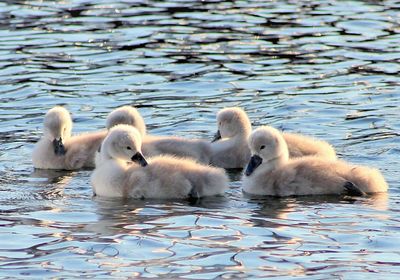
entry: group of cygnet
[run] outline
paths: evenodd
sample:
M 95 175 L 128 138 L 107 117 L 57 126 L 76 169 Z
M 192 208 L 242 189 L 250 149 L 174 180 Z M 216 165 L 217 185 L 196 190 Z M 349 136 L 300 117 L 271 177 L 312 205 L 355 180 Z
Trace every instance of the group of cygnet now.
M 351 165 L 337 158 L 335 150 L 329 143 L 299 134 L 282 132 L 270 126 L 263 126 L 252 131 L 251 123 L 245 111 L 238 107 L 224 108 L 217 113 L 217 131 L 214 140 L 189 139 L 173 136 L 156 136 L 147 134 L 145 122 L 140 114 L 134 107 L 124 106 L 116 109 L 109 114 L 106 121 L 106 130 L 72 136 L 72 120 L 70 114 L 65 108 L 57 106 L 48 111 L 44 119 L 44 134 L 35 147 L 32 155 L 34 168 L 74 170 L 87 167 L 95 168 L 90 180 L 95 195 L 111 197 L 152 198 L 166 199 L 173 198 L 196 198 L 223 194 L 228 187 L 228 178 L 223 168 L 244 168 L 244 173 L 242 178 L 243 192 L 258 195 L 280 196 L 338 194 L 358 195 L 387 191 L 388 186 L 380 172 L 376 169 L 363 166 Z

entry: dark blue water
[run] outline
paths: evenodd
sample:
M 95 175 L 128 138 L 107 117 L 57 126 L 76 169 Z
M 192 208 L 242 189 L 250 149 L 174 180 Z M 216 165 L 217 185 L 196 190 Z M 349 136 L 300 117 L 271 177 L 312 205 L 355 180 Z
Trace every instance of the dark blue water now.
M 364 279 L 368 277 L 395 279 L 400 275 L 400 175 L 399 168 L 400 146 L 400 2 L 392 1 L 117 1 L 1 1 L 0 9 L 0 278 L 133 278 L 158 277 L 195 279 L 269 277 L 312 279 Z M 130 201 L 94 199 L 89 182 L 90 170 L 72 172 L 34 171 L 31 161 L 32 148 L 41 135 L 41 125 L 44 113 L 54 105 L 64 105 L 73 113 L 75 133 L 104 128 L 106 115 L 114 108 L 128 104 L 138 107 L 152 133 L 211 139 L 216 129 L 215 113 L 225 106 L 241 106 L 247 111 L 255 127 L 265 124 L 322 138 L 331 142 L 341 157 L 352 162 L 379 167 L 390 184 L 390 193 L 351 200 L 337 197 L 317 197 L 274 199 L 253 199 L 243 196 L 240 186 L 240 173 L 232 172 L 230 188 L 225 197 L 204 199 L 195 205 L 182 201 Z

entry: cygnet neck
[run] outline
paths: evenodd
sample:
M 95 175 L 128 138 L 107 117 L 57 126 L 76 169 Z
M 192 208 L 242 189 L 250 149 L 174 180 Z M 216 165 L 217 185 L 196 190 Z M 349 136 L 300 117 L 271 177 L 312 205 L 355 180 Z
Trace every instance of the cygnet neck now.
M 278 155 L 277 157 L 272 158 L 266 162 L 266 165 L 269 166 L 270 169 L 275 169 L 283 165 L 286 161 L 282 155 Z
M 245 141 L 247 143 L 249 136 L 251 133 L 251 128 L 241 127 L 243 128 L 239 129 L 238 133 L 237 133 L 230 138 L 231 139 L 236 142 L 240 142 Z
M 267 160 L 264 160 L 262 164 L 264 172 L 266 170 L 271 171 L 280 167 L 288 162 L 289 158 L 288 150 L 282 149 L 279 154 L 278 154 L 274 157 Z
M 122 159 L 113 157 L 108 154 L 104 156 L 104 160 L 113 162 L 118 164 L 119 165 L 126 165 L 126 161 L 125 161 Z

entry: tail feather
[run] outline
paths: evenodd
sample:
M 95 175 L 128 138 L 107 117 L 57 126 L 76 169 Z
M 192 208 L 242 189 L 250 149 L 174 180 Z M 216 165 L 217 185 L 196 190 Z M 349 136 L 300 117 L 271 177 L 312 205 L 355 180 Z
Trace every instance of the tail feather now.
M 228 179 L 226 175 L 224 170 L 213 168 L 213 170 L 208 170 L 206 176 L 204 176 L 204 180 L 200 183 L 201 180 L 198 180 L 198 184 L 196 184 L 196 191 L 200 193 L 201 196 L 211 196 L 223 194 L 227 187 L 228 183 Z
M 349 175 L 347 179 L 354 184 L 360 188 L 360 190 L 366 193 L 385 192 L 387 191 L 388 187 L 387 183 L 381 173 L 378 169 L 362 166 L 357 166 L 352 168 Z

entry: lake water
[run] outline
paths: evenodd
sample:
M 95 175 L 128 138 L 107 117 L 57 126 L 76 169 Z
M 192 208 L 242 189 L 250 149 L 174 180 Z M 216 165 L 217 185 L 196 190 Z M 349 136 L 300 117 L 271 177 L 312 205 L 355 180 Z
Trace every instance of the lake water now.
M 307 279 L 395 279 L 400 276 L 400 146 L 400 3 L 395 1 L 119 1 L 104 0 L 23 1 L 0 2 L 0 278 L 151 278 L 156 277 L 198 279 L 252 278 Z M 328 140 L 335 146 L 341 158 L 355 163 L 380 167 L 390 186 L 388 194 L 351 199 L 343 197 L 251 198 L 242 195 L 239 171 L 230 172 L 230 188 L 224 197 L 204 199 L 193 205 L 185 201 L 142 201 L 93 198 L 89 181 L 91 170 L 73 172 L 34 171 L 30 157 L 34 144 L 41 135 L 41 125 L 45 112 L 54 105 L 65 105 L 73 113 L 75 133 L 104 128 L 106 115 L 114 108 L 127 104 L 136 105 L 144 117 L 151 133 L 211 139 L 216 130 L 215 113 L 225 106 L 240 106 L 248 112 L 254 126 L 269 124 L 285 130 L 299 132 Z

